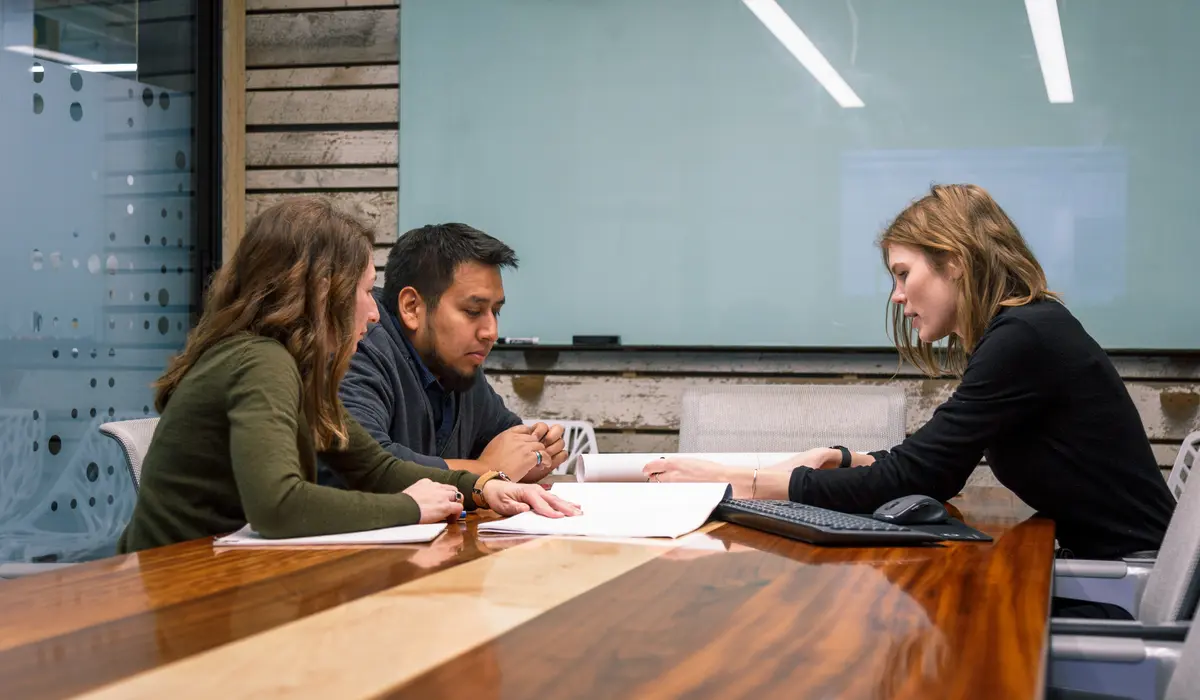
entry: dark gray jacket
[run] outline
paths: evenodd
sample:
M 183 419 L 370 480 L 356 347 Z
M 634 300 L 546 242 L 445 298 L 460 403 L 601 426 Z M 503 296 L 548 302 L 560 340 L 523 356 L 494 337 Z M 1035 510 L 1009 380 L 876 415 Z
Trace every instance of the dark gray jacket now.
M 481 373 L 471 388 L 454 394 L 454 425 L 444 448 L 438 454 L 436 447 L 433 410 L 420 379 L 418 359 L 413 357 L 404 341 L 400 321 L 380 303 L 380 322 L 372 327 L 360 343 L 340 388 L 340 397 L 348 412 L 388 451 L 399 458 L 434 467 L 447 468 L 446 459 L 477 459 L 489 442 L 499 433 L 522 422 L 520 418 L 508 410 Z

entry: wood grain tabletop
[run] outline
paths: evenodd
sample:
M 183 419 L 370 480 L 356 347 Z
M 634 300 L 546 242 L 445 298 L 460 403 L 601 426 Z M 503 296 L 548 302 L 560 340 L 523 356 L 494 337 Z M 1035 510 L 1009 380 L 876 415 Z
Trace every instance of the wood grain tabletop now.
M 994 536 L 993 543 L 951 543 L 928 546 L 840 548 L 816 547 L 733 525 L 714 523 L 680 539 L 647 541 L 480 536 L 475 515 L 425 546 L 222 549 L 205 539 L 0 583 L 0 696 L 7 698 L 339 698 L 776 698 L 1038 698 L 1043 694 L 1055 530 L 1002 488 L 970 489 L 952 502 L 970 524 Z

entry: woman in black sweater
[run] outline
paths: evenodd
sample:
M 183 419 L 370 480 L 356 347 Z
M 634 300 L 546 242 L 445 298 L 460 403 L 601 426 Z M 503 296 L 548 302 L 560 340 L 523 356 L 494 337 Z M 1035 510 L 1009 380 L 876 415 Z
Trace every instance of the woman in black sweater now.
M 902 357 L 930 376 L 961 376 L 960 386 L 921 429 L 892 450 L 861 455 L 834 448 L 817 448 L 757 473 L 687 458 L 654 461 L 645 467 L 647 477 L 661 481 L 729 481 L 740 498 L 788 499 L 844 512 L 868 513 L 893 498 L 918 493 L 946 501 L 957 494 L 984 455 L 998 480 L 1042 515 L 1054 519 L 1062 556 L 1116 558 L 1159 548 L 1175 504 L 1161 475 L 1136 408 L 1109 358 L 1047 286 L 1044 272 L 1010 219 L 982 187 L 971 185 L 937 186 L 901 213 L 880 238 L 884 261 L 895 281 L 890 303 L 896 345 Z M 935 352 L 934 343 L 948 338 L 945 349 Z

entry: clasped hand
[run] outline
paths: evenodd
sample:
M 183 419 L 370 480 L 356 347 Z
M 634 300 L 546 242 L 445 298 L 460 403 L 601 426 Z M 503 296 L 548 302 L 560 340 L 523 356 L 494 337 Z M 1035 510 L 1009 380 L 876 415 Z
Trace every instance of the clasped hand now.
M 535 483 L 544 478 L 567 459 L 563 427 L 559 425 L 549 426 L 540 422 L 532 426 L 517 425 L 497 435 L 484 450 L 478 459 L 492 469 L 503 472 L 511 478 L 524 483 Z

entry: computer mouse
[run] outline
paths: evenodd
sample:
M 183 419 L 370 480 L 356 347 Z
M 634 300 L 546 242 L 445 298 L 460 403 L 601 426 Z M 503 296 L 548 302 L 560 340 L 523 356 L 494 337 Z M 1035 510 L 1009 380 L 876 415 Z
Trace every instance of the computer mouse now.
M 930 497 L 921 495 L 910 495 L 895 499 L 879 507 L 873 514 L 874 518 L 898 525 L 915 525 L 940 523 L 946 521 L 950 515 L 942 503 Z

